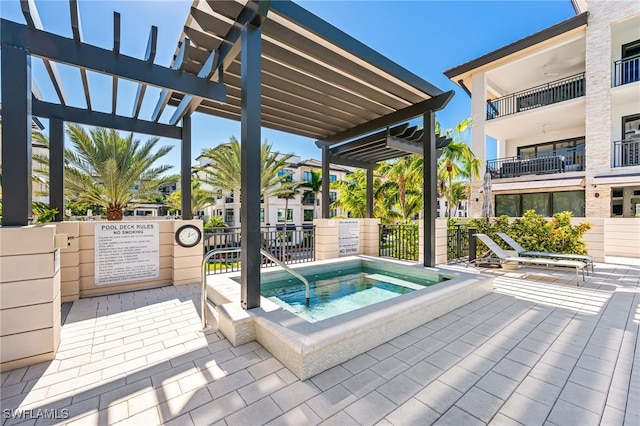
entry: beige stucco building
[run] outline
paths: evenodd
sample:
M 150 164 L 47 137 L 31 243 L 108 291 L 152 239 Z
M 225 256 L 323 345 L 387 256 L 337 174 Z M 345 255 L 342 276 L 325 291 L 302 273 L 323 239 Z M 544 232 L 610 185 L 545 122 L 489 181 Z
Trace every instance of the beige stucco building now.
M 640 217 L 640 2 L 634 1 L 573 0 L 576 16 L 461 65 L 445 71 L 445 75 L 470 93 L 472 100 L 472 150 L 487 166 L 492 178 L 492 200 L 495 215 L 520 216 L 523 211 L 533 209 L 547 216 L 559 211 L 568 210 L 578 217 Z M 469 216 L 480 216 L 483 202 L 482 181 L 473 184 Z M 497 140 L 497 158 L 486 158 L 486 144 L 490 137 Z

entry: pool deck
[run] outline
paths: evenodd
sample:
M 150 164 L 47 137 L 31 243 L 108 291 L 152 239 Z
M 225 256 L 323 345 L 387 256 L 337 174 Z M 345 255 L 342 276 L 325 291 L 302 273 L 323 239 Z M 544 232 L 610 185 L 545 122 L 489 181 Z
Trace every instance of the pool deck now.
M 640 323 L 640 261 L 634 264 L 596 263 L 596 273 L 576 288 L 574 271 L 523 269 L 513 271 L 483 270 L 496 275 L 494 292 L 303 382 L 299 380 L 255 341 L 233 348 L 218 331 L 200 332 L 198 285 L 168 287 L 74 301 L 62 330 L 62 340 L 56 360 L 1 374 L 2 425 L 63 423 L 89 425 L 121 424 L 230 425 L 292 424 L 469 425 L 495 424 L 556 425 L 639 425 L 640 417 L 640 347 L 637 340 Z M 69 419 L 34 419 L 40 409 L 48 414 Z M 9 419 L 11 408 L 24 416 Z

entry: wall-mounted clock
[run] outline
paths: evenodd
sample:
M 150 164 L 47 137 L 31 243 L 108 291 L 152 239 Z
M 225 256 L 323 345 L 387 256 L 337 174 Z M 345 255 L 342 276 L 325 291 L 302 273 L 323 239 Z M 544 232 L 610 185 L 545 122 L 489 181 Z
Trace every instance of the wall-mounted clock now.
M 188 224 L 182 226 L 176 231 L 175 235 L 175 239 L 178 244 L 184 247 L 194 247 L 201 241 L 202 235 L 201 231 L 198 227 L 193 225 Z

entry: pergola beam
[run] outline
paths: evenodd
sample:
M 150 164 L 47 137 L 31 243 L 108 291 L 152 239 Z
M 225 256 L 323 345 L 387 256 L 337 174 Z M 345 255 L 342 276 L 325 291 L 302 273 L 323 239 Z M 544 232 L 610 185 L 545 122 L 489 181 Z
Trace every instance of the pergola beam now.
M 290 19 L 301 26 L 325 39 L 330 40 L 352 54 L 402 80 L 434 97 L 443 94 L 442 90 L 425 81 L 379 53 L 318 17 L 292 1 L 274 1 L 271 6 L 273 11 Z M 413 116 L 421 114 L 425 109 Z M 404 119 L 397 119 L 396 123 Z M 387 126 L 378 126 L 382 128 Z
M 238 17 L 235 24 L 231 27 L 219 49 L 214 49 L 211 53 L 198 74 L 198 78 L 213 79 L 217 77 L 217 81 L 222 85 L 222 74 L 227 67 L 232 63 L 240 52 L 240 41 L 242 32 L 245 26 L 249 24 L 259 28 L 267 14 L 270 6 L 271 1 L 261 1 L 256 8 L 252 2 L 247 3 Z M 170 120 L 169 124 L 176 124 L 184 115 L 189 114 L 196 110 L 203 100 L 202 96 L 193 96 L 187 95 L 181 101 Z
M 82 43 L 82 30 L 79 11 L 79 8 L 77 0 L 69 0 L 70 12 L 71 23 L 73 38 L 76 43 Z M 86 69 L 81 68 L 80 71 L 84 94 L 88 111 L 92 109 L 90 93 L 87 74 Z
M 2 226 L 23 226 L 28 225 L 32 209 L 32 122 L 31 58 L 26 50 L 10 46 L 3 46 L 0 65 L 3 78 L 1 82 L 1 96 L 3 121 L 2 126 L 2 157 L 3 163 L 2 190 L 3 194 L 2 203 L 3 216 L 2 217 Z
M 176 139 L 181 139 L 183 130 L 179 127 L 121 116 L 78 108 L 34 100 L 32 103 L 33 115 L 43 118 L 54 119 L 58 119 L 69 122 L 134 132 Z
M 43 57 L 43 63 L 53 85 L 61 104 L 65 106 L 68 102 L 67 98 L 57 66 L 58 65 Z M 35 0 L 20 0 L 21 8 L 22 12 L 29 27 L 39 30 L 43 30 L 44 29 L 36 7 L 34 1 Z
M 392 135 L 396 136 L 405 132 L 408 127 L 408 123 L 405 123 L 386 130 L 386 129 L 376 133 L 364 137 L 360 139 L 337 146 L 330 149 L 330 154 L 333 156 L 343 155 L 353 151 L 361 150 L 367 146 L 378 142 L 384 140 L 387 135 Z
M 152 25 L 149 36 L 146 50 L 144 60 L 149 63 L 153 63 L 156 54 L 157 44 L 157 27 Z M 134 99 L 133 118 L 137 120 L 141 107 L 142 103 L 146 90 L 146 84 L 140 83 L 138 85 L 135 101 Z
M 167 88 L 163 88 L 160 94 L 152 115 L 152 120 L 156 122 L 159 120 L 172 95 L 172 91 Z M 189 38 L 185 38 L 182 43 L 174 61 L 170 67 L 172 70 L 181 71 L 187 62 L 188 57 L 187 53 L 189 48 L 190 42 Z
M 171 90 L 182 93 L 224 102 L 226 98 L 226 91 L 223 84 L 201 79 L 196 76 L 184 73 L 121 54 L 116 54 L 112 51 L 83 43 L 76 43 L 71 39 L 31 28 L 2 18 L 0 38 L 3 45 L 10 45 L 19 46 L 29 51 L 31 55 L 52 60 L 74 66 L 125 79 Z
M 255 172 L 260 170 L 261 164 L 261 156 L 260 152 L 261 138 L 261 28 L 248 23 L 242 30 L 242 61 L 241 164 L 242 175 L 241 184 L 241 230 L 242 240 L 241 263 L 241 305 L 245 310 L 260 307 L 260 267 L 261 260 L 260 207 L 260 174 Z
M 117 57 L 120 53 L 120 14 L 114 11 L 113 32 L 113 52 Z M 117 107 L 118 83 L 118 78 L 115 74 L 112 77 L 112 114 L 116 115 Z
M 333 143 L 337 143 L 363 135 L 379 129 L 393 125 L 399 122 L 414 118 L 422 114 L 427 111 L 437 111 L 443 109 L 448 103 L 454 95 L 454 91 L 449 91 L 439 95 L 386 115 L 327 137 L 322 141 Z M 290 2 L 281 2 L 285 4 Z
M 436 187 L 437 181 L 436 177 L 437 171 L 436 145 L 435 128 L 435 115 L 434 111 L 430 110 L 423 113 L 423 141 L 422 145 L 423 151 L 423 212 L 424 244 L 423 248 L 424 256 L 423 263 L 425 267 L 434 267 L 436 263 L 435 234 L 435 223 L 437 215 L 437 202 Z

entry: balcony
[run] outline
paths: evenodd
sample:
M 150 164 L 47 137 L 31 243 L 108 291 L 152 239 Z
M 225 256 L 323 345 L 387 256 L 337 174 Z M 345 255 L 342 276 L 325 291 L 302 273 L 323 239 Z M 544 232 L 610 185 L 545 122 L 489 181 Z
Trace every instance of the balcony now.
M 640 80 L 640 55 L 636 55 L 631 57 L 616 61 L 614 63 L 613 88 L 623 85 L 635 82 Z
M 506 116 L 560 102 L 584 96 L 585 92 L 585 73 L 582 73 L 532 88 L 492 100 L 487 100 L 487 121 L 500 117 Z
M 617 167 L 640 166 L 640 139 L 635 138 L 626 140 L 618 141 L 613 141 L 612 160 L 612 167 L 617 168 Z
M 487 161 L 487 168 L 490 172 L 492 178 L 510 178 L 531 175 L 553 174 L 579 171 L 583 171 L 585 166 L 585 157 L 584 150 L 573 150 L 563 150 L 562 153 L 555 152 L 543 153 L 528 157 L 510 157 L 492 160 Z

